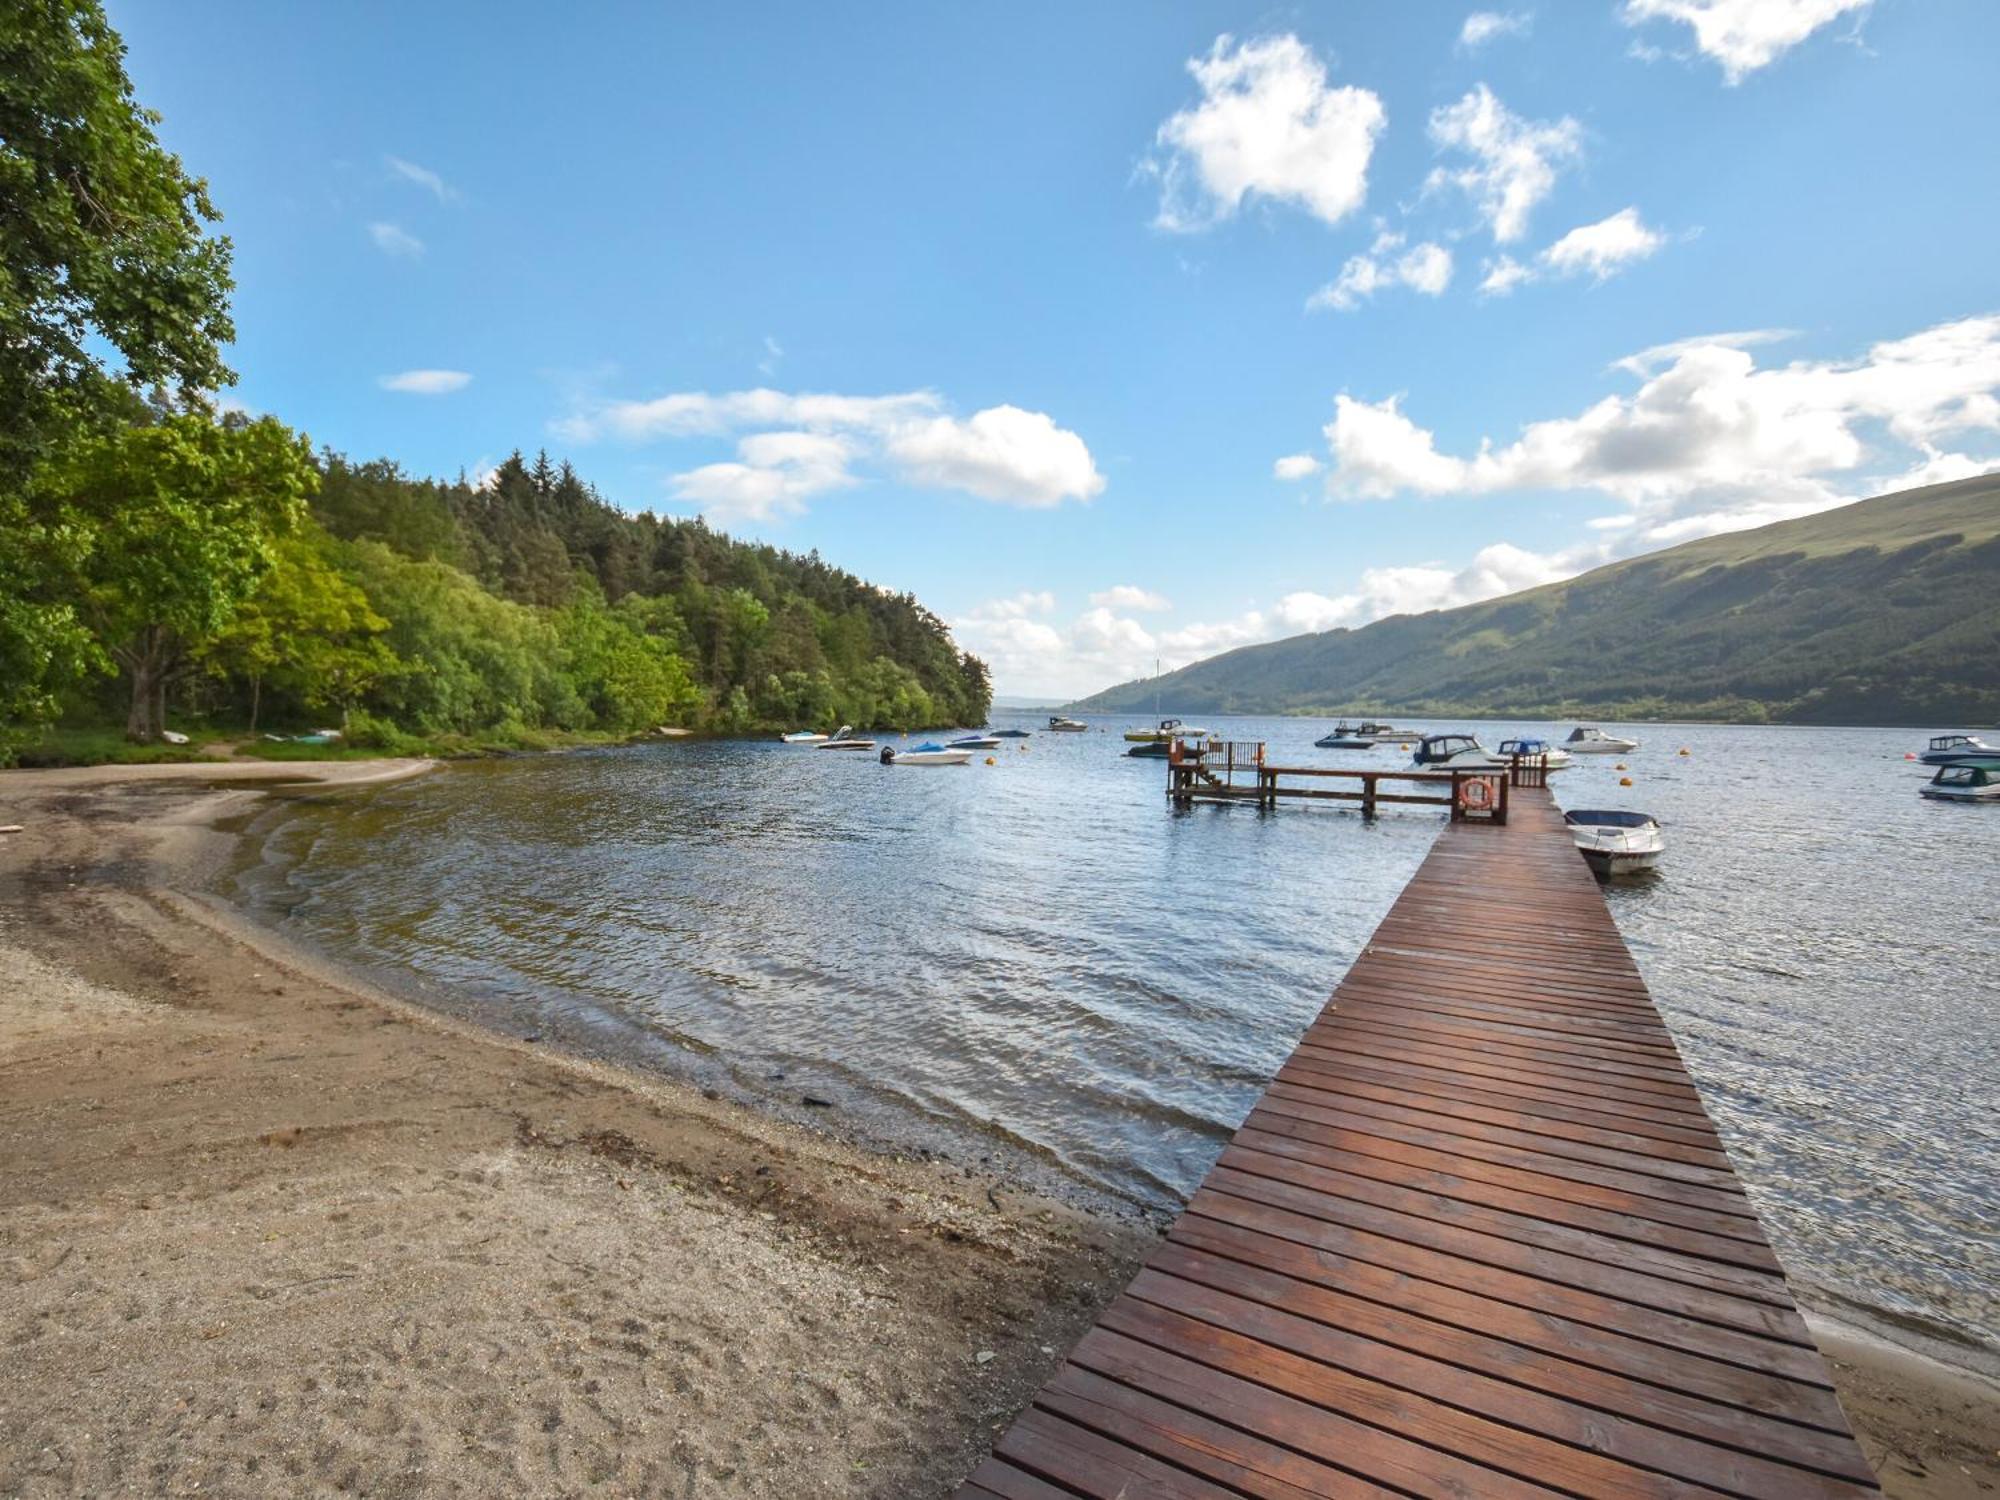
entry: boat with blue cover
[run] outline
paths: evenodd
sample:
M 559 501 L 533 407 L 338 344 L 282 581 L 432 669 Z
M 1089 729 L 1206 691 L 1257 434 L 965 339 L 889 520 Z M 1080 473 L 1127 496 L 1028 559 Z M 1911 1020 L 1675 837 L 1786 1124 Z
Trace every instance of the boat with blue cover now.
M 2000 802 L 2000 757 L 1979 759 L 1968 759 L 1940 766 L 1932 780 L 1919 788 L 1920 795 L 1935 800 L 1979 802 Z

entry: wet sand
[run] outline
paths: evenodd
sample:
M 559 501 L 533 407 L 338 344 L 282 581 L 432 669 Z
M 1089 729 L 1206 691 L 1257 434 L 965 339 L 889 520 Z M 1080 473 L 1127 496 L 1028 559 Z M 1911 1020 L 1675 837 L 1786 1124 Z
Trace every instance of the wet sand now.
M 405 1005 L 311 962 L 198 893 L 230 841 L 210 826 L 259 794 L 212 785 L 237 775 L 354 782 L 425 770 L 423 762 L 120 767 L 0 775 L 0 861 L 0 1330 L 9 1370 L 0 1387 L 0 1494 L 923 1496 L 946 1495 L 1155 1241 L 1150 1225 L 1092 1215 L 957 1166 L 867 1153 L 670 1081 L 567 1058 Z M 1967 1497 L 2000 1493 L 2000 1390 L 1831 1324 L 1816 1323 L 1867 1451 L 1891 1496 Z

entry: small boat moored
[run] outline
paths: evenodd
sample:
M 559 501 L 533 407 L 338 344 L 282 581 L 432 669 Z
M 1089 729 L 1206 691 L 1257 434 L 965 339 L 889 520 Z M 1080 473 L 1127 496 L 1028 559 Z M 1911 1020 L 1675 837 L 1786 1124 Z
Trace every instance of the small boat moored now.
M 1031 736 L 1031 731 L 1018 728 L 1006 728 L 989 731 L 994 738 L 1004 738 L 1023 739 Z
M 1575 728 L 1564 743 L 1564 749 L 1571 754 L 1619 754 L 1631 752 L 1639 748 L 1639 741 L 1609 735 L 1594 727 L 1580 726 Z
M 972 750 L 945 746 L 936 742 L 925 742 L 900 751 L 892 747 L 884 747 L 880 754 L 881 764 L 888 765 L 929 766 L 968 764 L 972 756 Z
M 2000 756 L 1986 759 L 1964 760 L 1940 766 L 1935 776 L 1919 788 L 1920 796 L 1937 800 L 2000 803 Z
M 1206 736 L 1208 731 L 1202 728 L 1184 725 L 1181 720 L 1174 718 L 1162 718 L 1154 729 L 1127 730 L 1123 736 L 1126 741 L 1136 743 L 1167 743 L 1178 738 L 1196 738 Z
M 1171 757 L 1173 749 L 1172 741 L 1155 741 L 1134 744 L 1125 752 L 1126 756 L 1132 758 L 1159 759 L 1167 759 Z
M 1930 739 L 1927 749 L 1918 758 L 1926 765 L 1949 765 L 1971 760 L 2000 759 L 2000 747 L 1988 746 L 1976 736 L 1956 733 L 1936 736 Z
M 1485 749 L 1473 735 L 1460 733 L 1425 735 L 1419 742 L 1411 764 L 1417 769 L 1491 769 L 1505 767 L 1509 762 Z
M 996 735 L 983 735 L 975 734 L 953 739 L 948 742 L 948 748 L 956 749 L 977 750 L 996 749 L 1000 747 L 1000 738 Z
M 1664 837 L 1658 821 L 1648 814 L 1622 810 L 1574 810 L 1565 813 L 1565 822 L 1581 855 L 1599 877 L 1608 879 L 1653 869 L 1664 852 Z
M 1510 761 L 1516 757 L 1526 760 L 1540 760 L 1546 770 L 1552 771 L 1568 767 L 1572 762 L 1570 754 L 1564 750 L 1538 738 L 1503 739 L 1497 753 Z
M 873 739 L 855 736 L 851 725 L 842 725 L 831 738 L 824 739 L 815 747 L 820 750 L 841 751 L 863 751 L 875 748 L 876 743 Z
M 1050 716 L 1047 727 L 1050 732 L 1087 732 L 1091 726 L 1080 721 L 1060 716 Z
M 1372 724 L 1352 727 L 1343 721 L 1327 734 L 1314 741 L 1315 747 L 1331 749 L 1373 749 L 1377 743 L 1377 736 L 1386 727 Z

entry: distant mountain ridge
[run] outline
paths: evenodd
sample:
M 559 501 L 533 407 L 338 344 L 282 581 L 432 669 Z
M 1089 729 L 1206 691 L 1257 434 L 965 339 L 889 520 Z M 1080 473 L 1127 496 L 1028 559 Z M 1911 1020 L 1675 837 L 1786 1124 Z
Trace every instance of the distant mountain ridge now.
M 1885 495 L 1796 520 L 1707 538 L 1602 567 L 1572 579 L 1477 604 L 1239 648 L 1164 676 L 1121 684 L 1072 705 L 1083 712 L 1150 712 L 1156 697 L 1169 713 L 1494 715 L 1964 726 L 2000 722 L 2000 474 Z

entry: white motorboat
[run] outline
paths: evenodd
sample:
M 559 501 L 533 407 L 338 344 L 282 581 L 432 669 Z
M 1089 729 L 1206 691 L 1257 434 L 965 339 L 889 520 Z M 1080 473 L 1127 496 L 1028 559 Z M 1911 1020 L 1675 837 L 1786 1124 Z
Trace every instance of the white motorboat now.
M 1553 771 L 1568 767 L 1572 762 L 1570 754 L 1563 749 L 1537 738 L 1504 739 L 1499 746 L 1498 754 L 1509 761 L 1517 757 L 1526 760 L 1539 760 L 1546 770 Z
M 781 735 L 781 742 L 788 744 L 807 744 L 818 745 L 827 742 L 831 736 L 822 733 L 810 732 L 795 732 Z
M 1920 795 L 1937 800 L 1980 802 L 2000 802 L 2000 755 L 1990 759 L 1961 761 L 1940 766 L 1932 780 L 1919 788 Z
M 1087 732 L 1091 728 L 1087 723 L 1061 716 L 1051 716 L 1048 720 L 1047 727 L 1050 732 Z
M 975 734 L 952 739 L 946 748 L 972 750 L 988 750 L 1000 748 L 1000 739 L 993 735 Z
M 1933 737 L 1919 758 L 1922 763 L 1930 765 L 1950 765 L 1966 761 L 2000 758 L 2000 747 L 1989 746 L 1976 736 L 1965 734 L 1946 734 Z
M 1575 810 L 1565 813 L 1565 821 L 1582 856 L 1600 878 L 1612 878 L 1653 869 L 1664 852 L 1664 837 L 1658 821 L 1645 813 L 1620 810 Z
M 968 748 L 949 747 L 935 742 L 925 742 L 903 750 L 886 747 L 881 751 L 880 761 L 886 765 L 928 766 L 963 765 L 970 761 L 973 751 Z
M 1508 765 L 1508 761 L 1486 750 L 1473 735 L 1459 733 L 1425 735 L 1419 742 L 1412 763 L 1415 768 L 1435 770 L 1498 769 Z
M 874 749 L 876 744 L 873 739 L 855 736 L 852 726 L 843 724 L 831 738 L 824 739 L 815 747 L 820 750 L 841 751 L 862 751 Z
M 1581 726 L 1574 728 L 1562 747 L 1571 754 L 1619 754 L 1628 753 L 1640 747 L 1638 741 L 1610 735 L 1594 727 Z

